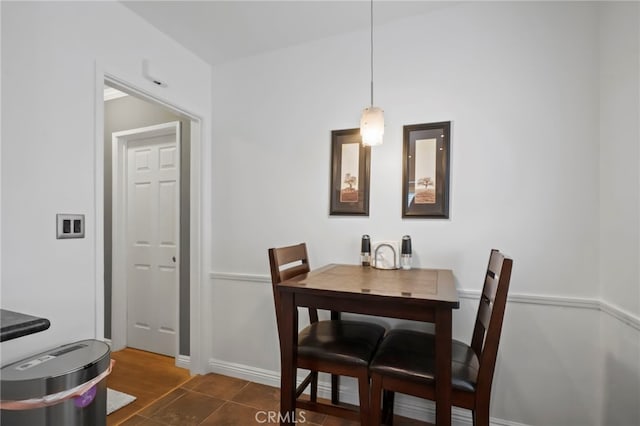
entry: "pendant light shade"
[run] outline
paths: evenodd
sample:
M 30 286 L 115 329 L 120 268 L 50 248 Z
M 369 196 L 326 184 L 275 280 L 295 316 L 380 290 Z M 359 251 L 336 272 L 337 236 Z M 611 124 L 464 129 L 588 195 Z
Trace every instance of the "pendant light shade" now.
M 371 75 L 371 106 L 364 109 L 361 117 L 360 126 L 360 132 L 363 145 L 370 146 L 380 145 L 383 143 L 384 125 L 384 114 L 381 108 L 374 106 L 373 85 L 373 0 L 370 0 L 370 6 L 370 43 Z
M 384 124 L 384 113 L 382 109 L 378 107 L 372 106 L 364 109 L 361 118 L 360 127 L 360 131 L 362 139 L 362 143 L 367 146 L 374 146 L 383 144 Z

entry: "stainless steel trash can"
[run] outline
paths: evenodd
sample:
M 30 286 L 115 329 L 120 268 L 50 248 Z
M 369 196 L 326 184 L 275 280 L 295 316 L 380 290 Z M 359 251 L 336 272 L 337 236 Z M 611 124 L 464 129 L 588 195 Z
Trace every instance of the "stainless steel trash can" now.
M 106 376 L 110 371 L 110 350 L 108 345 L 103 342 L 95 340 L 83 340 L 46 351 L 0 368 L 0 398 L 2 405 L 0 411 L 0 425 L 7 426 L 106 426 Z

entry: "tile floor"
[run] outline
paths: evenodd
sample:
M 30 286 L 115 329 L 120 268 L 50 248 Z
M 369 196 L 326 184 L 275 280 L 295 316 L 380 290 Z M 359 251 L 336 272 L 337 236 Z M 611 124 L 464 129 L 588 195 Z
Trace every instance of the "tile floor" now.
M 120 425 L 127 426 L 177 425 L 182 426 L 211 425 L 224 426 L 242 426 L 268 424 L 265 412 L 278 410 L 279 402 L 279 389 L 235 378 L 214 374 L 195 377 L 143 409 L 125 421 Z M 313 426 L 319 425 L 328 426 L 356 426 L 360 423 L 311 412 L 304 412 L 305 424 Z M 428 425 L 426 423 L 398 417 L 394 424 L 403 426 Z

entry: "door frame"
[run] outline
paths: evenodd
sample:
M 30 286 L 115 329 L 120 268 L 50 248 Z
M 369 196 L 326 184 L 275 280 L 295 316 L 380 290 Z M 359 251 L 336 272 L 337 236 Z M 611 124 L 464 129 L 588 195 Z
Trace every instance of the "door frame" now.
M 126 230 L 128 201 L 127 200 L 127 153 L 130 142 L 153 137 L 176 133 L 177 170 L 178 187 L 175 201 L 178 212 L 178 231 L 176 257 L 180 260 L 180 219 L 181 215 L 180 200 L 180 172 L 181 132 L 180 120 L 156 125 L 116 132 L 112 133 L 112 242 L 112 321 L 111 338 L 113 350 L 119 350 L 127 347 L 128 337 L 127 321 L 129 297 L 128 296 L 129 284 L 127 280 L 126 264 L 127 260 L 127 234 Z M 176 262 L 176 287 L 175 302 L 178 306 L 175 322 L 177 324 L 176 337 L 174 344 L 174 356 L 177 360 L 179 353 L 180 329 L 180 262 Z
M 93 320 L 95 327 L 94 336 L 104 341 L 105 284 L 104 279 L 104 146 L 104 100 L 103 95 L 105 83 L 120 90 L 151 103 L 165 107 L 177 115 L 191 120 L 190 155 L 190 236 L 190 258 L 189 262 L 190 278 L 190 322 L 189 326 L 190 354 L 186 356 L 182 353 L 178 357 L 176 365 L 189 369 L 192 375 L 203 374 L 208 371 L 208 360 L 203 351 L 210 350 L 203 338 L 207 333 L 204 320 L 205 292 L 204 283 L 208 280 L 207 261 L 210 255 L 211 225 L 202 219 L 211 215 L 211 197 L 208 183 L 211 177 L 210 162 L 211 155 L 210 136 L 210 117 L 206 118 L 202 115 L 180 106 L 172 101 L 178 95 L 172 92 L 167 101 L 149 91 L 141 88 L 142 80 L 138 86 L 130 81 L 139 81 L 134 77 L 127 79 L 121 76 L 121 72 L 107 71 L 107 64 L 101 61 L 95 61 L 94 97 L 95 124 L 94 135 L 94 186 L 95 190 L 94 211 L 95 223 L 93 230 L 95 242 L 94 277 L 95 287 L 95 316 Z

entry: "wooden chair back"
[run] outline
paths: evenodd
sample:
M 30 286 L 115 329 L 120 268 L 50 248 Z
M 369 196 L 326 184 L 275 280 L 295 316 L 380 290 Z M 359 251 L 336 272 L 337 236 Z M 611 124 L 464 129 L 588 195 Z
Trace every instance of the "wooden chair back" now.
M 478 395 L 489 395 L 492 383 L 503 322 L 513 262 L 511 258 L 506 257 L 494 248 L 491 252 L 479 305 L 472 338 L 471 346 L 478 357 L 480 365 L 478 375 L 476 391 Z
M 310 272 L 307 249 L 305 242 L 300 244 L 277 248 L 271 248 L 268 250 L 269 256 L 273 293 L 277 319 L 279 324 L 280 301 L 277 289 L 277 285 L 282 282 L 303 274 Z M 317 310 L 309 307 L 310 322 L 318 322 L 318 317 Z

